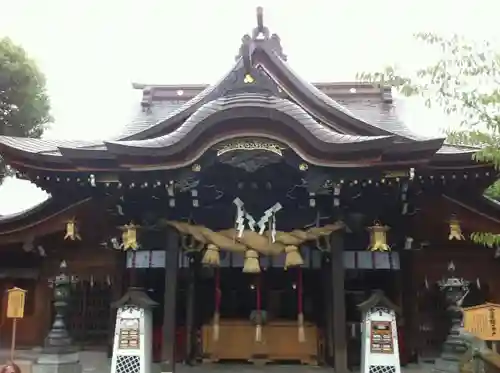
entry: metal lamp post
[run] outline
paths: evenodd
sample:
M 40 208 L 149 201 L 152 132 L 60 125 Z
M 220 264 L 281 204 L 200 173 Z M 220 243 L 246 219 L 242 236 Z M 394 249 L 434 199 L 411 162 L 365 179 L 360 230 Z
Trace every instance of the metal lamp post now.
M 67 312 L 72 285 L 78 281 L 76 277 L 67 274 L 67 265 L 65 261 L 62 261 L 59 267 L 60 269 L 60 274 L 50 279 L 49 280 L 49 285 L 53 290 L 53 303 L 55 311 L 54 321 L 50 330 L 44 342 L 44 351 L 52 353 L 64 353 L 74 349 L 72 346 L 72 342 L 67 329 L 65 319 Z
M 451 261 L 448 267 L 449 276 L 437 282 L 439 288 L 444 295 L 447 303 L 447 313 L 450 315 L 451 327 L 447 337 L 443 345 L 442 353 L 436 361 L 433 371 L 438 372 L 458 372 L 460 360 L 469 347 L 462 333 L 462 320 L 463 316 L 461 307 L 464 299 L 469 292 L 469 288 L 470 282 L 462 278 L 459 278 L 454 275 L 455 267 Z

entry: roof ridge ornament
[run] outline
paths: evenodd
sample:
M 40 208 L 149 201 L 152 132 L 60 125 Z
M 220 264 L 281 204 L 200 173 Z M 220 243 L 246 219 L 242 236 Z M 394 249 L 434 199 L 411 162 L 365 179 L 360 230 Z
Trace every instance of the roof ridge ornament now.
M 285 61 L 287 60 L 287 56 L 283 53 L 283 49 L 281 45 L 281 39 L 275 32 L 271 35 L 268 27 L 264 25 L 263 7 L 257 7 L 256 13 L 257 19 L 257 25 L 252 32 L 252 36 L 246 34 L 242 37 L 238 55 L 236 56 L 236 60 L 243 58 L 246 70 L 249 72 L 248 66 L 251 62 L 251 57 L 258 43 L 263 43 L 267 44 L 269 48 L 275 52 L 279 57 Z
M 257 22 L 257 27 L 253 29 L 252 35 L 252 39 L 255 40 L 268 40 L 270 35 L 269 28 L 265 26 L 264 27 L 263 14 L 263 7 L 258 6 L 256 10 Z

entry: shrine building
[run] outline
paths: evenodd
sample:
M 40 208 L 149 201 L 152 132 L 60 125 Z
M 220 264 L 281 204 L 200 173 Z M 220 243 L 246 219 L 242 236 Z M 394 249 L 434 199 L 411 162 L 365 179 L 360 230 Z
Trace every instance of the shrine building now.
M 212 85 L 165 85 L 133 84 L 142 94 L 136 117 L 113 138 L 100 141 L 52 140 L 0 136 L 0 154 L 21 179 L 29 180 L 52 196 L 46 201 L 25 212 L 0 218 L 0 290 L 16 286 L 27 290 L 25 317 L 18 322 L 18 345 L 28 347 L 42 345 L 53 318 L 49 282 L 58 272 L 63 259 L 74 281 L 66 324 L 75 344 L 85 349 L 110 349 L 115 313 L 109 305 L 121 297 L 129 286 L 143 287 L 159 305 L 154 311 L 153 355 L 157 361 L 267 361 L 331 365 L 339 372 L 359 365 L 361 342 L 359 305 L 380 289 L 399 309 L 401 361 L 436 355 L 447 332 L 443 317 L 443 304 L 435 284 L 453 263 L 456 275 L 474 283 L 469 306 L 487 301 L 500 303 L 500 266 L 495 249 L 476 245 L 470 239 L 471 232 L 500 232 L 500 211 L 498 203 L 482 195 L 499 176 L 492 165 L 473 161 L 474 148 L 446 144 L 444 138 L 427 137 L 412 131 L 398 116 L 398 104 L 388 87 L 356 82 L 310 82 L 293 72 L 293 56 L 286 56 L 279 37 L 264 24 L 260 8 L 256 27 L 237 44 L 241 35 L 234 35 L 236 60 L 228 62 L 228 72 Z M 9 345 L 11 324 L 0 321 L 0 343 Z M 223 46 L 213 43 L 214 53 Z

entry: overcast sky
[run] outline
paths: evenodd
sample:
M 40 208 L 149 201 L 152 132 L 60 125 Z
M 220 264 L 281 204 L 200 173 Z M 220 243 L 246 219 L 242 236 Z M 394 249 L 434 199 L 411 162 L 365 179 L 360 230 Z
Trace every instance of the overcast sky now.
M 24 47 L 46 75 L 55 123 L 45 137 L 98 139 L 114 134 L 138 108 L 140 93 L 131 89 L 131 82 L 158 83 L 210 83 L 216 81 L 232 64 L 242 36 L 255 26 L 255 6 L 264 5 L 264 21 L 271 31 L 279 34 L 292 68 L 310 81 L 353 81 L 356 72 L 379 69 L 388 64 L 396 63 L 407 69 L 416 68 L 435 57 L 429 50 L 416 43 L 411 36 L 416 32 L 429 31 L 445 34 L 459 33 L 475 39 L 499 40 L 500 28 L 496 27 L 500 8 L 499 0 L 479 0 L 464 2 L 445 0 L 353 0 L 349 1 L 325 0 L 292 1 L 288 0 L 184 0 L 180 1 L 152 0 L 0 0 L 0 36 L 8 36 Z M 21 211 L 43 200 L 45 195 L 27 182 L 8 180 L 0 187 L 0 215 Z M 416 131 L 431 133 L 450 122 L 439 113 L 426 111 L 418 102 L 405 103 L 405 119 Z

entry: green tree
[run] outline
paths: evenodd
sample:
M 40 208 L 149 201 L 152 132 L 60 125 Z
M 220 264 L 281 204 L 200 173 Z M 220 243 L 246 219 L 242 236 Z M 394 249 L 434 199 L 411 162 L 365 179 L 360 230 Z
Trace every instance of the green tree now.
M 50 104 L 45 85 L 45 78 L 38 68 L 35 62 L 29 57 L 21 46 L 15 44 L 8 38 L 1 38 L 0 43 L 0 135 L 28 137 L 40 138 L 47 124 L 53 120 L 50 114 Z M 0 182 L 10 171 L 4 162 L 0 161 Z
M 418 33 L 416 38 L 438 52 L 439 58 L 434 63 L 412 72 L 406 72 L 395 66 L 390 66 L 379 72 L 366 72 L 358 74 L 359 80 L 378 85 L 391 85 L 405 96 L 419 96 L 425 99 L 426 106 L 440 107 L 445 113 L 457 115 L 461 120 L 457 127 L 446 130 L 447 142 L 453 144 L 479 147 L 479 151 L 472 156 L 478 161 L 490 162 L 500 169 L 500 54 L 488 43 L 476 43 L 459 36 L 446 38 L 430 33 Z M 472 240 L 490 246 L 500 245 L 500 235 L 484 232 L 472 233 Z M 488 189 L 486 193 L 495 198 L 500 197 L 500 184 L 497 182 Z

